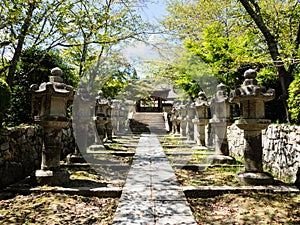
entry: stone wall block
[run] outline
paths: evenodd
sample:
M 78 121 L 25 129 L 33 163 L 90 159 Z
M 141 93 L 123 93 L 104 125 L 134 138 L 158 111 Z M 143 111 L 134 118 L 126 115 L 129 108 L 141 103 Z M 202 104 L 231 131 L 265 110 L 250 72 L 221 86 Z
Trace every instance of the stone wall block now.
M 25 134 L 23 134 L 17 139 L 17 143 L 20 145 L 25 144 L 27 141 Z
M 275 125 L 270 125 L 263 133 L 262 139 L 263 141 L 263 162 L 264 168 L 270 170 L 273 174 L 281 179 L 286 179 L 292 182 L 296 181 L 296 175 L 298 168 L 300 165 L 300 126 L 291 126 L 283 124 L 277 124 Z M 228 128 L 228 133 L 229 147 L 230 153 L 234 155 L 243 156 L 242 151 L 242 134 L 239 129 L 238 130 L 234 124 Z
M 296 131 L 296 140 L 295 140 L 298 145 L 300 142 L 300 133 L 299 135 Z
M 34 136 L 35 132 L 35 128 L 30 126 L 28 126 L 27 129 L 27 137 L 31 137 Z
M 271 140 L 274 139 L 272 140 L 278 139 L 280 138 L 280 134 L 278 126 L 269 126 L 269 127 L 266 132 L 269 140 L 270 138 Z
M 5 163 L 2 170 L 2 174 L 1 179 L 2 183 L 0 184 L 7 184 L 12 183 L 19 179 L 21 178 L 19 177 L 23 177 L 23 168 L 21 164 L 22 163 L 13 162 L 9 162 L 9 161 Z
M 17 127 L 5 129 L 1 129 L 0 136 L 0 188 L 4 187 L 21 179 L 31 174 L 36 169 L 40 168 L 41 162 L 41 157 L 43 138 L 42 140 L 43 129 L 39 126 L 23 126 L 21 127 Z M 72 148 L 73 144 L 73 137 L 72 132 L 70 129 L 65 133 L 72 136 L 64 136 L 64 145 L 68 149 Z
M 296 132 L 293 131 L 289 133 L 288 136 L 288 143 L 291 144 L 296 144 L 296 139 L 297 135 Z
M 0 150 L 3 151 L 7 151 L 9 148 L 9 143 L 7 142 L 4 143 L 0 145 Z

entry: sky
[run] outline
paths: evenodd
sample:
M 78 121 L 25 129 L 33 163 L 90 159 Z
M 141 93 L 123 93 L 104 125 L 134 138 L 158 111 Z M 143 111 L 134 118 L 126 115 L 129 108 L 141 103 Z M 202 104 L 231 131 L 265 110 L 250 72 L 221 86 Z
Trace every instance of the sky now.
M 127 59 L 136 69 L 138 73 L 138 76 L 143 77 L 143 68 L 142 70 L 144 60 L 150 60 L 159 59 L 160 57 L 159 53 L 150 45 L 146 45 L 145 43 L 141 42 L 135 42 L 134 45 L 129 46 L 122 52 Z M 166 0 L 153 0 L 141 9 L 141 15 L 144 20 L 156 24 L 158 24 L 157 20 L 163 18 L 163 16 L 167 14 L 166 7 Z M 161 36 L 156 34 L 154 34 L 149 36 L 148 42 L 154 45 L 160 42 Z

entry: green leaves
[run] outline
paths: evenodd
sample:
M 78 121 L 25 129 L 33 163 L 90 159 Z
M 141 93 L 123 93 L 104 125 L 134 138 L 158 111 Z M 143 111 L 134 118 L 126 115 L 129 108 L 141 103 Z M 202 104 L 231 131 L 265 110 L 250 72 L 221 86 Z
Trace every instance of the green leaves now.
M 300 85 L 299 87 L 300 80 L 300 76 L 298 73 L 294 80 L 291 84 L 289 88 L 289 95 L 288 104 L 291 115 L 292 122 L 297 123 L 295 124 L 300 124 Z

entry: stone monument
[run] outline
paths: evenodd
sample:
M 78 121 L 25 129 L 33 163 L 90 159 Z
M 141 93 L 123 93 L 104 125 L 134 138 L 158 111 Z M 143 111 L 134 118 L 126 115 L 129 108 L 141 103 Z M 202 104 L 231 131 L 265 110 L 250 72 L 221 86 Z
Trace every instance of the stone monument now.
M 67 103 L 73 99 L 73 88 L 70 86 L 63 83 L 62 74 L 62 70 L 59 68 L 53 68 L 51 71 L 50 81 L 43 83 L 39 86 L 36 84 L 31 85 L 32 95 L 32 112 L 34 116 L 34 121 L 43 127 L 44 131 L 41 169 L 35 172 L 35 177 L 38 183 L 42 185 L 46 184 L 49 185 L 60 185 L 69 182 L 69 176 L 68 172 L 60 169 L 61 141 L 62 129 L 67 127 L 70 123 L 70 118 L 67 117 Z
M 240 182 L 248 184 L 263 185 L 272 184 L 274 181 L 271 175 L 263 171 L 262 156 L 262 138 L 261 131 L 267 128 L 271 121 L 265 118 L 265 102 L 272 100 L 275 96 L 275 91 L 272 89 L 267 90 L 263 87 L 257 85 L 256 74 L 256 70 L 250 69 L 244 73 L 245 80 L 243 86 L 234 90 L 231 94 L 231 102 L 240 104 L 240 119 L 236 121 L 236 125 L 241 129 L 244 130 L 244 159 L 245 171 L 238 173 L 237 177 Z

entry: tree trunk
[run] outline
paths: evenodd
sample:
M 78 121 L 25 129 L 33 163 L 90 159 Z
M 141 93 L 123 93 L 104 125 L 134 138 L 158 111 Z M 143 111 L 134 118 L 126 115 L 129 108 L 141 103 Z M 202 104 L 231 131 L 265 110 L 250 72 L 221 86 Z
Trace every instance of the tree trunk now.
M 289 86 L 293 79 L 292 74 L 293 71 L 289 71 L 285 69 L 284 64 L 281 57 L 280 56 L 278 48 L 278 43 L 277 41 L 265 24 L 260 12 L 260 8 L 256 2 L 252 0 L 240 0 L 241 3 L 247 12 L 253 20 L 258 28 L 262 33 L 267 43 L 268 49 L 274 64 L 277 70 L 277 74 L 281 85 L 282 91 L 282 95 L 280 99 L 282 100 L 285 109 L 286 117 L 286 121 L 290 123 L 290 117 L 288 109 L 287 101 L 289 94 L 288 95 L 288 90 Z
M 23 24 L 21 28 L 20 34 L 18 36 L 18 41 L 17 46 L 14 53 L 13 57 L 10 63 L 7 79 L 7 82 L 11 89 L 13 83 L 14 77 L 19 59 L 20 59 L 20 57 L 28 30 L 30 26 L 33 15 L 33 11 L 35 10 L 35 3 L 33 2 L 31 3 L 29 3 L 29 7 L 26 14 L 26 17 Z

